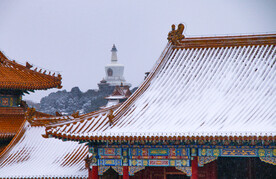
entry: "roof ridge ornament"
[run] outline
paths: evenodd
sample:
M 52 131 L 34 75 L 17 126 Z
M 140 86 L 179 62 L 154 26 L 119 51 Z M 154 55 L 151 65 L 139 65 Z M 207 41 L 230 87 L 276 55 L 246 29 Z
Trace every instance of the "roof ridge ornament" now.
M 75 118 L 79 118 L 80 117 L 79 112 L 80 111 L 75 111 L 77 112 L 73 112 L 73 114 L 71 116 Z
M 113 120 L 115 116 L 114 117 L 114 112 L 111 108 L 110 110 L 107 117 L 108 117 L 109 121 L 109 126 L 113 126 L 112 125 L 114 121 Z
M 56 110 L 55 114 L 57 117 L 64 116 L 62 114 L 57 111 Z
M 26 113 L 25 111 L 25 116 L 28 122 L 31 124 L 35 121 L 32 120 L 35 118 L 36 109 L 34 108 L 29 108 L 28 106 Z
M 31 63 L 26 62 L 26 68 L 30 69 L 34 66 L 30 64 Z
M 175 26 L 173 23 L 172 28 L 172 29 L 168 34 L 168 41 L 172 41 L 170 42 L 174 45 L 179 45 L 179 41 L 185 38 L 186 37 L 182 34 L 184 30 L 184 26 L 181 22 L 178 26 L 178 28 L 179 29 L 175 30 Z

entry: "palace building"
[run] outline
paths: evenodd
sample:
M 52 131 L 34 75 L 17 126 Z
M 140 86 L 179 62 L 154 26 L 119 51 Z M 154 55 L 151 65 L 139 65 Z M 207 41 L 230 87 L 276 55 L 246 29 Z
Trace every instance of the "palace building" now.
M 52 125 L 69 123 L 78 119 L 89 120 L 96 116 L 98 121 L 101 114 L 104 120 L 111 110 L 115 110 L 132 94 L 129 90 L 129 86 L 114 86 L 114 90 L 112 94 L 106 98 L 109 100 L 108 105 L 101 110 L 83 115 L 79 115 L 78 111 L 70 116 L 62 116 L 57 112 L 55 116 L 39 112 L 33 108 L 29 108 L 22 99 L 22 95 L 32 92 L 37 89 L 45 89 L 53 87 L 61 88 L 61 75 L 50 75 L 50 72 L 35 69 L 27 62 L 25 66 L 19 64 L 14 61 L 11 61 L 1 52 L 1 68 L 0 73 L 4 78 L 0 79 L 1 90 L 0 97 L 0 121 L 1 142 L 0 161 L 0 178 L 6 179 L 7 178 L 12 179 L 42 178 L 83 179 L 88 177 L 85 159 L 89 156 L 87 144 L 80 144 L 74 141 L 64 142 L 53 138 L 49 139 L 44 136 L 47 125 Z
M 22 99 L 22 95 L 27 94 L 36 90 L 44 90 L 52 88 L 61 88 L 61 75 L 57 74 L 58 75 L 52 74 L 44 70 L 35 68 L 27 62 L 25 66 L 17 63 L 17 62 L 10 60 L 0 51 L 0 152 L 7 146 L 18 131 L 23 122 L 25 118 L 25 112 L 27 108 L 26 103 Z M 38 113 L 35 115 L 43 116 L 48 114 Z
M 72 120 L 70 117 L 56 117 L 30 109 L 22 99 L 22 95 L 27 94 L 36 90 L 45 90 L 51 88 L 61 88 L 61 76 L 39 69 L 35 68 L 27 62 L 25 66 L 10 60 L 0 51 L 0 178 L 14 178 L 18 179 L 33 178 L 87 178 L 87 171 L 84 160 L 88 153 L 87 145 L 74 142 L 64 142 L 53 139 L 46 139 L 41 136 L 45 133 L 45 125 Z
M 96 112 L 86 117 L 77 117 L 65 123 L 57 123 L 46 127 L 46 137 L 60 139 L 64 141 L 75 141 L 88 144 L 89 154 L 86 161 L 90 178 L 153 178 L 157 179 L 188 178 L 196 179 L 203 178 L 275 178 L 276 152 L 276 127 L 275 123 L 276 115 L 276 68 L 275 64 L 276 54 L 276 34 L 187 38 L 183 35 L 184 25 L 179 24 L 177 30 L 174 25 L 168 35 L 168 43 L 152 70 L 140 87 L 118 108 L 103 112 Z M 107 67 L 107 76 L 115 73 L 110 73 Z
M 11 135 L 12 141 L 0 154 L 0 178 L 99 178 L 108 179 L 112 178 L 135 179 L 141 178 L 164 179 L 190 178 L 195 179 L 207 178 L 211 179 L 220 178 L 276 178 L 276 128 L 275 124 L 276 104 L 276 68 L 275 64 L 276 56 L 276 34 L 187 38 L 183 35 L 184 25 L 179 24 L 177 30 L 174 25 L 168 35 L 168 43 L 161 55 L 143 83 L 124 103 L 107 106 L 101 110 L 82 115 L 75 113 L 70 116 L 53 116 L 37 112 L 33 109 L 27 109 L 19 96 L 28 91 L 53 87 L 61 87 L 61 77 L 49 75 L 42 71 L 32 70 L 30 63 L 23 66 L 9 60 L 1 53 L 1 68 L 0 75 L 5 76 L 9 70 L 14 71 L 14 78 L 0 81 L 1 92 L 1 110 L 6 113 L 0 117 L 13 117 L 7 127 L 16 122 L 14 115 L 21 121 L 13 132 L 3 132 L 3 136 Z M 125 100 L 129 93 L 120 82 L 114 92 L 108 99 Z M 111 76 L 118 74 L 115 69 L 107 65 L 105 84 L 111 84 Z M 116 47 L 114 46 L 111 59 L 116 59 Z M 27 113 L 17 113 L 17 109 L 23 109 Z M 34 75 L 29 78 L 23 75 Z
M 119 104 L 120 103 L 122 103 L 128 99 L 131 95 L 132 94 L 130 90 L 129 91 L 129 86 L 125 86 L 121 85 L 122 86 L 115 86 L 115 88 L 112 94 L 104 98 L 108 100 L 108 104 L 107 102 L 106 106 L 102 107 L 103 108 L 108 107 Z

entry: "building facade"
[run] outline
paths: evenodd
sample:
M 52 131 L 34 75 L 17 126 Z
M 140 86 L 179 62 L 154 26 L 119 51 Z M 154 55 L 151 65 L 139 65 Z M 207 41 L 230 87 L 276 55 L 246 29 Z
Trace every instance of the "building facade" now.
M 35 68 L 27 62 L 25 66 L 17 63 L 17 62 L 10 60 L 0 51 L 0 115 L 0 153 L 7 146 L 18 131 L 23 122 L 25 118 L 25 113 L 27 109 L 27 105 L 22 99 L 22 95 L 27 94 L 36 90 L 44 90 L 52 88 L 61 88 L 61 74 L 52 74 L 45 70 Z
M 184 25 L 179 23 L 177 30 L 174 24 L 168 35 L 168 43 L 152 70 L 144 82 L 129 99 L 116 110 L 112 110 L 102 118 L 91 118 L 90 122 L 77 119 L 72 124 L 49 126 L 46 130 L 47 136 L 65 140 L 84 142 L 88 144 L 91 156 L 86 160 L 89 171 L 89 178 L 104 178 L 106 174 L 110 176 L 116 172 L 125 179 L 130 178 L 209 178 L 275 178 L 276 152 L 275 140 L 276 136 L 275 116 L 276 112 L 276 68 L 275 64 L 276 54 L 276 34 L 258 35 L 188 38 L 183 35 Z M 232 167 L 236 171 L 231 171 Z

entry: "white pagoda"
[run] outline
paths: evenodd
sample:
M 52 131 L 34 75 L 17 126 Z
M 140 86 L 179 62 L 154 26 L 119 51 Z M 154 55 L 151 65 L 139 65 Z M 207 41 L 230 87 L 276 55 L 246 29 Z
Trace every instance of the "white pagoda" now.
M 124 65 L 118 63 L 117 54 L 117 50 L 115 44 L 113 44 L 113 46 L 111 50 L 112 53 L 111 58 L 111 63 L 106 65 L 105 67 L 105 71 L 106 75 L 104 79 L 110 86 L 119 86 L 123 84 L 125 86 L 131 86 L 131 84 L 126 82 L 126 81 L 123 75 L 124 73 Z

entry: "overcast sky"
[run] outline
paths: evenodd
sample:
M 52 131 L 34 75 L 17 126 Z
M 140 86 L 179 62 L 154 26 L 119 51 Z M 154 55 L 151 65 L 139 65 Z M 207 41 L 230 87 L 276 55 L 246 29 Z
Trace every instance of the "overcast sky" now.
M 271 33 L 276 33 L 276 0 L 224 0 L 209 1 L 165 0 L 109 0 L 29 0 L 14 1 L 10 0 L 0 0 L 0 49 L 11 59 L 23 64 L 27 61 L 37 67 L 61 73 L 63 89 L 70 91 L 72 87 L 77 86 L 84 92 L 90 89 L 97 89 L 97 84 L 104 76 L 104 66 L 110 62 L 112 43 L 117 45 L 119 63 L 125 64 L 125 79 L 134 86 L 138 86 L 142 81 L 145 72 L 150 70 L 158 58 L 167 43 L 167 35 L 171 28 L 171 24 L 185 23 L 185 36 L 204 36 Z M 44 91 L 37 91 L 33 94 L 23 97 L 38 102 L 42 97 L 57 89 Z

